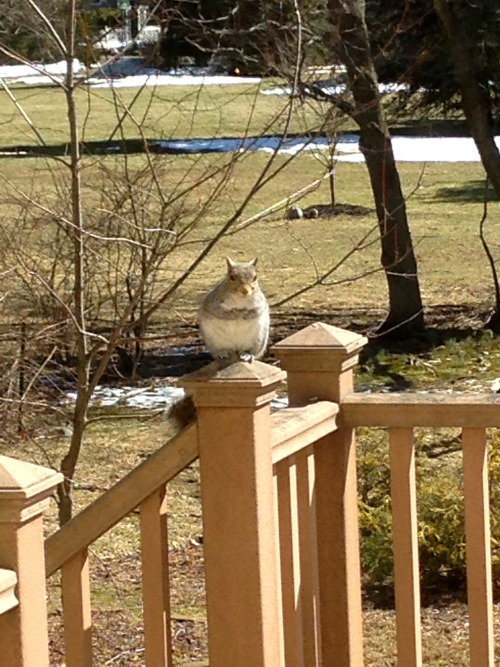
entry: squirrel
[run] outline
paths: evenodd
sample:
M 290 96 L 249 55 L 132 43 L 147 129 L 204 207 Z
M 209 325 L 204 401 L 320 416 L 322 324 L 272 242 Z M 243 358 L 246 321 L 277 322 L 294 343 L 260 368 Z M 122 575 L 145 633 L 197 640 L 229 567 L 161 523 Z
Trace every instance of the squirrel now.
M 259 285 L 256 268 L 257 258 L 245 263 L 237 263 L 226 257 L 227 272 L 224 278 L 206 294 L 201 304 L 198 315 L 198 322 L 201 335 L 209 351 L 216 361 L 223 363 L 232 363 L 239 360 L 249 362 L 264 356 L 268 341 L 270 324 L 269 304 Z M 177 432 L 194 420 L 196 412 L 191 397 L 186 396 L 172 406 L 167 413 L 167 419 L 175 424 Z
M 259 358 L 264 354 L 268 341 L 270 321 L 268 302 L 258 283 L 256 267 L 257 258 L 247 263 L 236 263 L 227 257 L 227 274 L 204 298 L 200 308 L 198 318 L 201 334 L 209 351 L 216 360 L 221 359 L 251 361 L 255 358 Z

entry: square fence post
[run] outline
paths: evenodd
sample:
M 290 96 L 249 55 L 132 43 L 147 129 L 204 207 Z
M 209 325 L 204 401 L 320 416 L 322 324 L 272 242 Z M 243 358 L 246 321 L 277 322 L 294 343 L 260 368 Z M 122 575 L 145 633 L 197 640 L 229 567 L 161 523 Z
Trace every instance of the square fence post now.
M 359 353 L 368 340 L 362 336 L 327 324 L 316 323 L 278 343 L 273 349 L 287 375 L 290 406 L 303 405 L 316 400 L 328 400 L 340 404 L 338 430 L 315 443 L 314 448 L 315 479 L 314 486 L 318 558 L 322 665 L 326 667 L 361 667 L 363 663 L 363 646 L 356 463 L 354 430 L 342 426 L 342 398 L 353 391 L 353 369 L 358 360 Z
M 213 363 L 184 378 L 182 383 L 192 396 L 197 407 L 203 516 L 208 625 L 209 664 L 219 667 L 281 667 L 283 651 L 281 638 L 272 460 L 270 403 L 285 374 L 278 369 L 255 360 L 251 363 L 238 362 L 223 368 Z
M 13 667 L 49 667 L 48 645 L 46 589 L 43 524 L 43 513 L 55 488 L 63 479 L 62 475 L 44 467 L 0 455 L 0 567 L 15 571 L 17 578 L 16 596 L 20 604 L 0 616 L 0 636 L 2 640 L 0 663 Z

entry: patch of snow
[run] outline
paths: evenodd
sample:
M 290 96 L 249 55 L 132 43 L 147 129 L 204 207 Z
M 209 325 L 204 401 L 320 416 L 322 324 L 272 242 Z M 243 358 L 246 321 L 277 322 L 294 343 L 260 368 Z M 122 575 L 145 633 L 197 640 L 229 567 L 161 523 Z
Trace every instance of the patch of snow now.
M 302 137 L 296 137 L 284 139 L 278 136 L 262 136 L 260 137 L 235 138 L 227 137 L 206 139 L 174 140 L 159 140 L 151 143 L 155 149 L 171 153 L 185 153 L 238 152 L 246 150 L 253 150 L 271 152 L 295 153 L 308 147 L 308 141 Z M 321 138 L 314 142 L 309 142 L 313 149 L 325 148 L 328 142 L 326 138 Z
M 183 388 L 169 386 L 137 388 L 128 386 L 114 387 L 100 385 L 96 387 L 91 399 L 91 405 L 99 407 L 131 407 L 139 409 L 165 409 L 183 397 L 185 393 Z M 288 406 L 288 399 L 284 397 L 273 399 L 271 404 L 273 409 L 280 409 Z M 65 394 L 67 402 L 74 403 L 76 399 L 76 392 L 70 391 Z
M 52 83 L 54 79 L 63 81 L 62 80 L 66 73 L 67 64 L 65 60 L 60 62 L 45 64 L 34 63 L 31 65 L 17 64 L 19 65 L 4 65 L 0 66 L 0 78 L 4 79 L 12 83 L 25 83 L 29 85 L 36 84 Z M 84 69 L 84 65 L 77 59 L 73 59 L 73 68 L 75 73 L 79 73 Z
M 191 75 L 181 72 L 168 74 L 158 73 L 150 73 L 133 75 L 118 79 L 109 79 L 103 82 L 96 81 L 93 79 L 89 79 L 89 86 L 96 89 L 141 87 L 174 85 L 193 86 L 218 85 L 255 84 L 260 83 L 261 79 L 254 77 L 244 77 L 225 75 Z
M 133 407 L 145 409 L 157 409 L 164 408 L 178 400 L 185 394 L 182 388 L 168 386 L 139 388 L 127 386 L 117 387 L 103 386 L 97 386 L 92 395 L 91 401 L 91 405 L 102 407 Z M 76 392 L 71 391 L 66 393 L 66 397 L 69 402 L 75 402 L 76 398 Z
M 346 92 L 347 88 L 346 84 L 336 84 L 325 81 L 323 82 L 319 82 L 313 87 L 328 95 L 340 95 Z M 386 94 L 407 91 L 409 86 L 406 84 L 386 83 L 378 84 L 378 89 L 381 94 Z M 289 96 L 292 92 L 291 86 L 284 86 L 279 86 L 269 89 L 261 90 L 262 94 L 267 95 L 284 95 Z M 297 90 L 295 94 L 299 93 Z
M 396 161 L 403 162 L 480 162 L 480 157 L 473 139 L 469 137 L 410 137 L 392 136 L 392 145 Z M 359 149 L 353 152 L 352 146 L 346 146 L 341 140 L 337 145 L 337 160 L 347 162 L 363 162 L 364 158 Z M 496 137 L 495 141 L 500 148 L 500 137 Z
M 246 77 L 226 75 L 214 72 L 214 67 L 205 67 L 182 68 L 165 72 L 152 68 L 144 67 L 140 59 L 133 57 L 126 57 L 112 62 L 97 69 L 87 81 L 90 87 L 98 89 L 115 88 L 124 88 L 150 86 L 183 85 L 197 86 L 204 85 L 213 85 L 260 84 L 261 77 Z M 66 72 L 66 61 L 56 63 L 25 65 L 8 65 L 0 66 L 0 77 L 11 83 L 22 83 L 28 85 L 44 85 L 63 80 Z M 85 70 L 84 66 L 79 60 L 74 59 L 74 72 L 81 75 Z
M 159 140 L 151 143 L 156 150 L 172 153 L 238 152 L 245 150 L 254 150 L 272 153 L 277 151 L 281 154 L 295 154 L 302 151 L 315 151 L 327 149 L 330 141 L 325 137 L 309 141 L 302 137 L 294 137 L 283 140 L 279 137 L 265 137 L 200 139 L 182 140 Z M 395 136 L 391 138 L 396 161 L 404 162 L 479 162 L 480 158 L 475 144 L 472 138 L 464 137 L 409 137 Z M 354 134 L 344 134 L 336 145 L 336 160 L 344 162 L 363 162 L 364 158 L 359 148 L 359 136 Z M 500 148 L 500 137 L 496 137 L 496 141 Z

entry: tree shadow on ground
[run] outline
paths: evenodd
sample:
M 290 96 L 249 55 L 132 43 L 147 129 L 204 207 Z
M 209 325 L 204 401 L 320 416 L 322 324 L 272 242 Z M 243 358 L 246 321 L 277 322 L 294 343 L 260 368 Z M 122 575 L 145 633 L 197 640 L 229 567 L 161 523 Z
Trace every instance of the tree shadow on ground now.
M 421 603 L 422 607 L 439 607 L 458 602 L 464 604 L 467 602 L 467 595 L 465 577 L 465 571 L 460 575 L 453 577 L 448 577 L 444 575 L 431 584 L 427 584 L 421 588 Z M 363 601 L 365 606 L 378 609 L 392 610 L 395 609 L 395 599 L 394 584 L 392 581 L 384 585 L 374 585 L 366 584 L 363 588 Z M 495 602 L 498 601 L 498 592 L 495 590 Z
M 381 377 L 387 377 L 392 390 L 411 390 L 411 382 L 377 357 L 383 351 L 395 354 L 429 354 L 437 347 L 444 345 L 451 340 L 458 342 L 483 335 L 487 314 L 469 306 L 441 305 L 427 310 L 428 329 L 424 335 L 402 341 L 389 340 L 375 335 L 376 329 L 384 318 L 384 311 L 379 309 L 351 308 L 300 310 L 277 310 L 272 317 L 271 346 L 290 335 L 316 322 L 321 322 L 348 330 L 368 337 L 368 343 L 360 354 L 360 367 L 370 363 L 372 371 Z M 138 370 L 139 376 L 144 378 L 163 377 L 178 377 L 198 369 L 211 361 L 210 355 L 205 351 L 196 326 L 190 323 L 169 330 L 169 343 L 145 351 Z M 269 363 L 278 363 L 269 350 L 263 361 Z
M 496 194 L 487 184 L 484 180 L 473 180 L 459 186 L 440 188 L 434 196 L 434 200 L 445 202 L 467 202 L 482 203 L 485 201 L 498 201 Z
M 135 154 L 145 152 L 146 147 L 151 150 L 150 145 L 152 141 L 148 139 L 138 139 L 115 140 L 107 139 L 105 140 L 82 142 L 79 147 L 84 155 Z M 45 157 L 63 157 L 70 154 L 70 144 L 63 141 L 63 143 L 39 145 L 35 144 L 29 144 L 5 146 L 0 146 L 0 157 L 11 158 L 15 157 L 20 158 Z
M 470 137 L 470 132 L 464 120 L 455 119 L 448 119 L 434 120 L 423 119 L 417 120 L 396 121 L 390 128 L 391 136 L 415 136 L 438 137 Z

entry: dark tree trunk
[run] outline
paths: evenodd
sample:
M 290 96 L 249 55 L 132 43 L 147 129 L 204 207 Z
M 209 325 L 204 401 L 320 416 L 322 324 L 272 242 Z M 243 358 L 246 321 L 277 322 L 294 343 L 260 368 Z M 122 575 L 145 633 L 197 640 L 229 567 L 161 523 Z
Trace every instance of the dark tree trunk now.
M 477 147 L 486 174 L 498 198 L 500 199 L 500 153 L 494 139 L 494 130 L 492 116 L 492 107 L 488 90 L 481 83 L 472 47 L 461 21 L 454 13 L 447 0 L 434 0 L 434 8 L 441 22 L 442 28 L 448 42 L 449 49 L 455 72 L 461 91 L 462 107 L 468 127 Z M 486 325 L 498 334 L 500 330 L 500 300 L 499 281 L 495 262 L 490 253 L 484 234 L 484 224 L 485 216 L 483 216 L 480 232 L 481 240 L 489 261 L 492 271 L 495 290 L 495 304 L 493 313 Z
M 434 6 L 441 23 L 447 40 L 457 79 L 461 90 L 462 106 L 469 130 L 476 144 L 484 168 L 498 198 L 500 198 L 500 153 L 494 139 L 491 102 L 487 89 L 481 84 L 473 54 L 470 47 L 470 43 L 461 21 L 455 16 L 447 0 L 434 0 Z
M 373 64 L 365 19 L 365 0 L 329 0 L 329 8 L 335 31 L 335 48 L 342 62 L 346 66 L 350 90 L 354 101 L 351 115 L 360 127 L 360 147 L 364 155 L 370 178 L 377 214 L 382 250 L 381 263 L 386 275 L 389 295 L 389 313 L 379 329 L 379 333 L 401 339 L 420 334 L 425 330 L 422 302 L 417 272 L 417 266 L 406 211 L 406 207 L 392 148 L 391 140 L 380 101 L 377 76 Z

